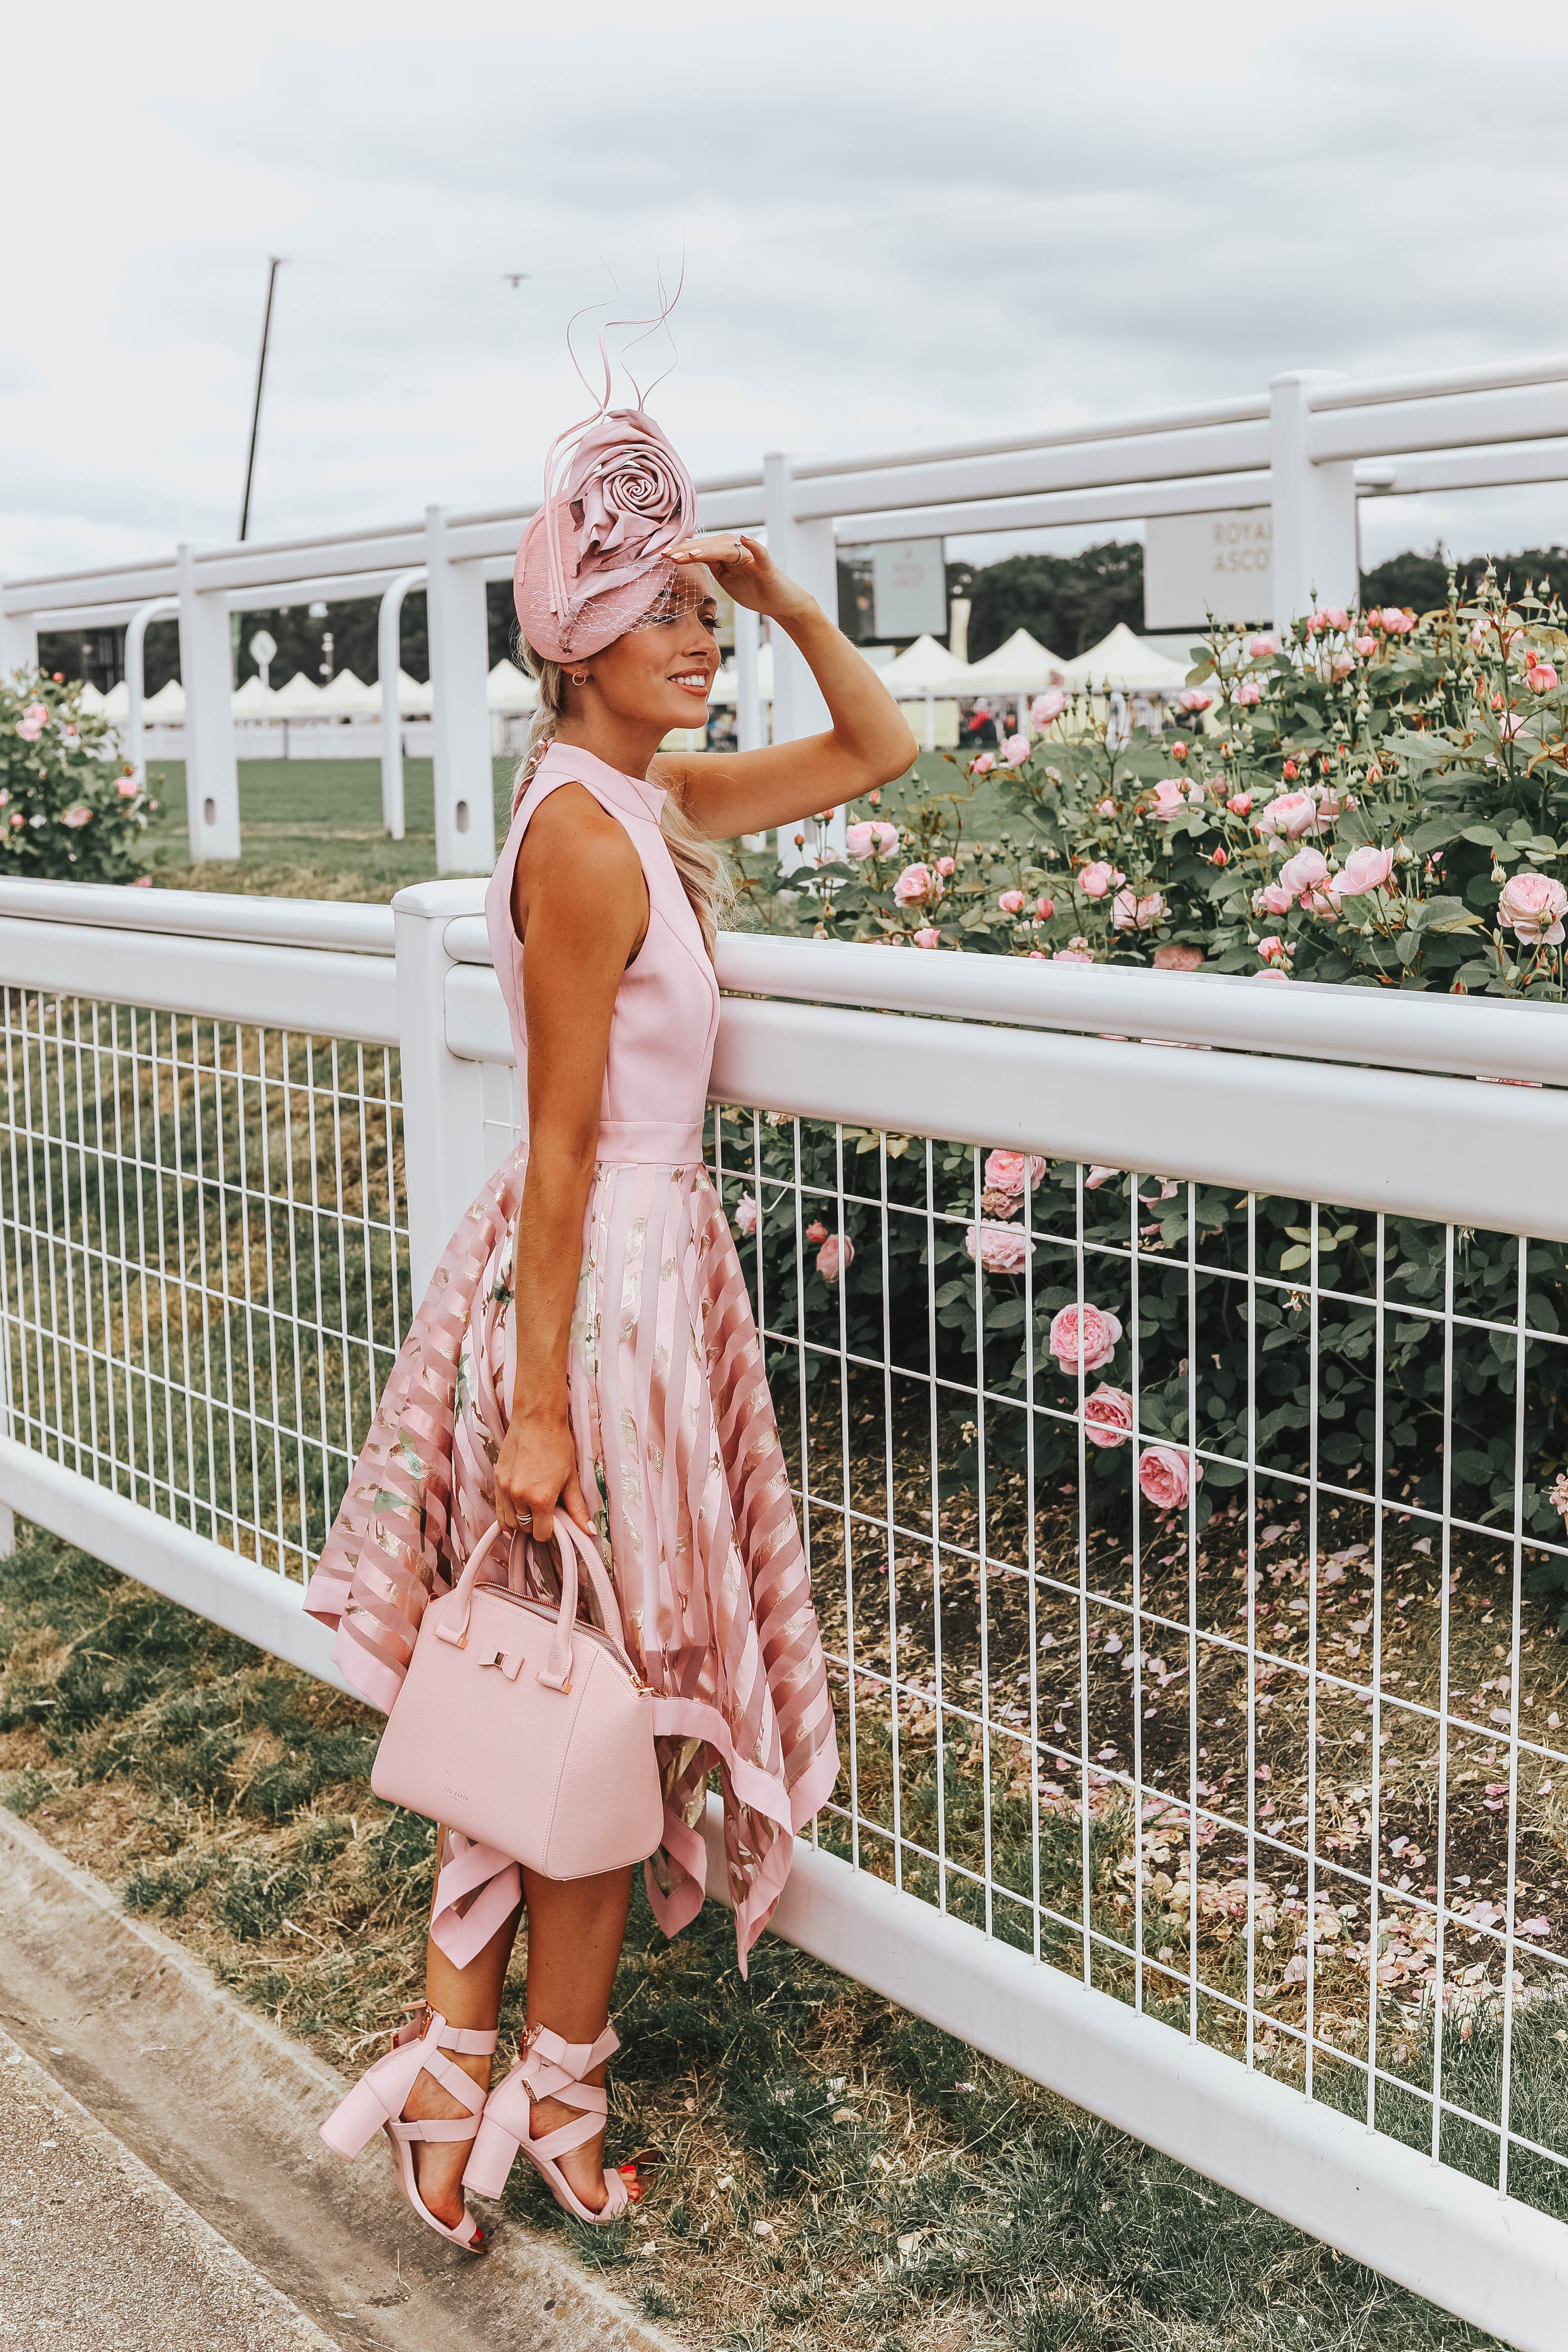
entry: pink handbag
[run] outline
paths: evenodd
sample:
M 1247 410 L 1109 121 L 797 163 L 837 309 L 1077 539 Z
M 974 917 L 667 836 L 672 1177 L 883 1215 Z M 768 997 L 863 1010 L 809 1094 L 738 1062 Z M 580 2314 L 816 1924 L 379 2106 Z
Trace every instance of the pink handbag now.
M 621 1643 L 619 1606 L 596 1549 L 558 1507 L 553 1520 L 562 1566 L 559 1608 L 476 1580 L 500 1532 L 494 1524 L 479 1541 L 456 1588 L 427 1605 L 404 1684 L 389 1717 L 372 1770 L 372 1787 L 378 1797 L 432 1818 L 552 1879 L 575 1879 L 645 1859 L 659 1843 L 664 1807 L 653 1741 L 653 1696 L 638 1678 Z M 608 1633 L 576 1621 L 579 1559 L 588 1571 Z

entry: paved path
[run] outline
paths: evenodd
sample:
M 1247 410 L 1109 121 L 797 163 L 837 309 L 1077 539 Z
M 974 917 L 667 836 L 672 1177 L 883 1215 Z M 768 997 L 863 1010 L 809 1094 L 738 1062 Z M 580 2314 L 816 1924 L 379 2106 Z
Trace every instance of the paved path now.
M 197 2346 L 223 2347 L 223 2352 L 338 2352 L 328 2336 L 0 2030 L 0 2345 L 39 2352 L 189 2352 Z

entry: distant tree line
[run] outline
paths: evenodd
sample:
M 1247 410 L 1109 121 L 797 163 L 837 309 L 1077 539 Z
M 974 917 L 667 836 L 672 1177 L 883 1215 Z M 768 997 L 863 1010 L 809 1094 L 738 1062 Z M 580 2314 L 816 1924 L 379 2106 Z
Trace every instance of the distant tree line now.
M 946 565 L 948 597 L 969 597 L 968 657 L 980 660 L 1022 626 L 1049 649 L 1069 659 L 1100 641 L 1120 622 L 1140 634 L 1143 628 L 1142 548 L 1135 541 L 1110 541 L 1069 555 L 1026 553 L 981 567 L 954 562 Z M 237 661 L 237 683 L 257 672 L 248 643 L 264 625 L 279 648 L 270 667 L 273 685 L 282 685 L 300 671 L 320 684 L 346 667 L 366 684 L 378 679 L 377 598 L 331 604 L 325 616 L 312 618 L 304 604 L 242 615 Z M 1422 554 L 1412 549 L 1362 574 L 1362 602 L 1432 610 L 1447 597 L 1447 562 L 1439 550 Z M 40 637 L 41 666 L 108 689 L 123 675 L 124 631 L 61 632 Z M 1518 593 L 1527 579 L 1568 587 L 1568 548 L 1551 546 L 1499 557 L 1473 556 L 1458 566 L 1461 584 L 1479 583 L 1489 559 Z M 869 560 L 855 556 L 838 566 L 839 620 L 849 635 L 868 643 Z M 416 591 L 406 598 L 402 613 L 402 667 L 421 682 L 429 676 L 426 597 Z M 489 666 L 516 653 L 516 628 L 510 582 L 488 584 Z M 179 672 L 177 623 L 153 623 L 146 639 L 146 687 L 151 695 Z M 324 645 L 331 633 L 330 669 Z

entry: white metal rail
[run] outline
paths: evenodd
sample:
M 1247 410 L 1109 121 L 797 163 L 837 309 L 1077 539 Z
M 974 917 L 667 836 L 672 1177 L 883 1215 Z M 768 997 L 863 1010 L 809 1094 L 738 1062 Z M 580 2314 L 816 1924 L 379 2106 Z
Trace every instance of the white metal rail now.
M 1331 604 L 1352 604 L 1357 591 L 1356 499 L 1568 478 L 1568 357 L 1552 355 L 1517 362 L 1357 383 L 1322 371 L 1280 375 L 1263 394 L 1010 437 L 861 455 L 768 455 L 756 473 L 700 481 L 699 517 L 704 528 L 760 527 L 785 565 L 835 611 L 837 550 L 873 541 L 1270 506 L 1277 622 L 1289 622 L 1315 593 Z M 437 869 L 444 873 L 486 873 L 494 858 L 493 805 L 485 697 L 485 583 L 508 576 L 531 505 L 479 509 L 428 509 L 422 520 L 230 547 L 184 548 L 150 561 L 0 582 L 0 671 L 35 658 L 39 630 L 124 623 L 138 648 L 150 612 L 177 608 L 186 698 L 187 811 L 194 859 L 235 857 L 240 841 L 228 615 L 275 603 L 375 595 L 385 600 L 382 669 L 395 675 L 396 613 L 412 574 L 426 574 L 434 702 Z M 824 706 L 794 646 L 776 646 L 773 734 L 787 740 L 820 728 Z M 384 786 L 387 827 L 400 824 L 400 779 L 389 766 Z M 753 683 L 739 716 L 746 740 L 758 733 Z
M 1526 1525 L 1519 1456 L 1488 1515 L 1458 1486 L 1471 1375 L 1510 1380 L 1522 1433 L 1528 1391 L 1562 1360 L 1536 1254 L 1568 1235 L 1560 1175 L 1568 1090 L 1557 1014 L 1128 973 L 942 963 L 832 946 L 724 939 L 713 1175 L 742 1234 L 756 1202 L 770 1247 L 748 1257 L 836 1684 L 846 1768 L 777 1921 L 805 1948 L 1530 2352 L 1559 2342 L 1568 2136 L 1532 2090 L 1540 2036 L 1556 2031 L 1568 1951 L 1551 1791 L 1568 1758 L 1547 1701 L 1556 1671 L 1526 1580 L 1568 1548 Z M 472 884 L 423 885 L 386 910 L 0 883 L 6 1095 L 0 1200 L 9 1434 L 0 1439 L 0 1499 L 247 1637 L 320 1673 L 327 1644 L 298 1610 L 300 1587 L 422 1278 L 515 1127 L 515 1074 Z M 1057 1303 L 1116 1312 L 1127 1444 L 1100 1450 L 1086 1388 L 1045 1340 Z M 1347 1328 L 1376 1372 L 1374 1421 L 1355 1457 L 1327 1449 Z M 1438 1479 L 1415 1487 L 1384 1449 L 1415 1350 Z M 1219 1502 L 1205 1528 L 1132 1474 L 1161 1444 Z M 1270 1370 L 1288 1359 L 1309 1402 L 1301 1434 L 1270 1434 Z M 1216 1418 L 1206 1366 L 1241 1333 L 1246 1410 Z M 998 1205 L 988 1148 L 1049 1161 L 1012 1202 Z M 1281 1194 L 1309 1239 L 1284 1266 L 1269 1239 Z M 815 1272 L 820 1235 L 853 1237 L 857 1256 L 833 1282 Z M 965 1239 L 1000 1232 L 1008 1246 L 987 1273 Z M 1485 1298 L 1466 1285 L 1488 1255 L 1502 1272 Z

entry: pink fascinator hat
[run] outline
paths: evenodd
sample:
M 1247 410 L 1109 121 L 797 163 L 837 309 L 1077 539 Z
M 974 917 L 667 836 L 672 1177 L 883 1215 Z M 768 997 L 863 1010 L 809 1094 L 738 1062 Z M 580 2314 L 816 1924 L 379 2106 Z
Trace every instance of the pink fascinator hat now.
M 561 665 L 593 655 L 632 628 L 665 599 L 680 568 L 668 560 L 668 551 L 696 531 L 696 491 L 686 467 L 657 424 L 641 408 L 601 411 L 558 438 L 546 459 L 543 504 L 530 522 L 518 551 L 514 572 L 514 602 L 523 636 L 540 655 Z

